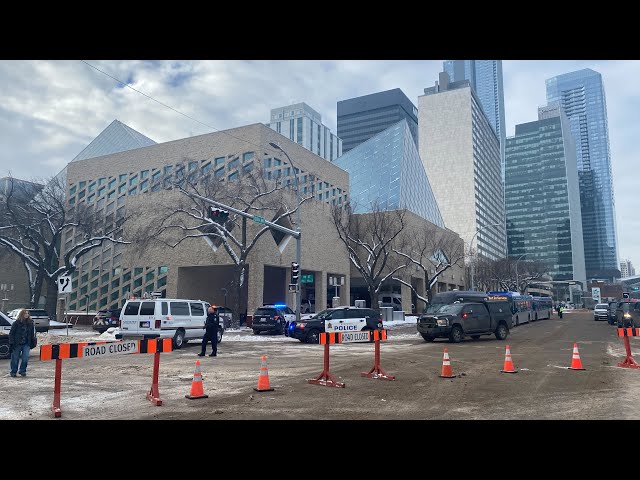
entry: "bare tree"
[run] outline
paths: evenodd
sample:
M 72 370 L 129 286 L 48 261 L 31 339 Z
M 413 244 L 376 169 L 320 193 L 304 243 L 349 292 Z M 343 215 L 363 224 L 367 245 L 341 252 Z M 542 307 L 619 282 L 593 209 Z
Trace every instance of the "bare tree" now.
M 529 286 L 537 281 L 541 280 L 547 275 L 549 270 L 547 265 L 543 262 L 539 261 L 528 261 L 518 260 L 512 257 L 506 257 L 495 262 L 492 273 L 495 281 L 501 289 L 508 291 L 515 291 L 524 294 Z
M 332 208 L 332 216 L 340 239 L 346 246 L 350 260 L 365 281 L 370 295 L 372 308 L 378 309 L 378 293 L 383 282 L 392 276 L 401 269 L 406 267 L 406 264 L 394 264 L 393 251 L 394 243 L 404 228 L 406 210 L 396 210 L 386 211 L 381 208 L 379 204 L 373 204 L 370 213 L 354 214 L 352 204 L 348 202 L 344 205 L 337 205 Z
M 464 245 L 453 231 L 441 229 L 430 223 L 421 228 L 403 232 L 398 248 L 393 248 L 394 252 L 405 259 L 408 263 L 416 266 L 422 273 L 427 296 L 426 298 L 419 295 L 414 286 L 400 278 L 394 277 L 392 278 L 409 287 L 419 300 L 427 304 L 431 302 L 433 292 L 433 288 L 436 284 L 440 275 L 452 267 L 460 264 L 465 260 Z
M 75 271 L 78 260 L 89 252 L 102 246 L 106 242 L 129 243 L 116 236 L 125 220 L 121 219 L 113 224 L 104 221 L 84 204 L 72 208 L 65 202 L 65 185 L 60 177 L 55 177 L 45 182 L 19 182 L 10 177 L 9 185 L 0 205 L 0 244 L 16 255 L 23 261 L 29 280 L 31 307 L 36 307 L 44 286 L 45 290 L 45 309 L 51 316 L 56 313 L 58 291 L 57 286 L 58 277 Z M 61 241 L 64 234 L 75 228 L 76 238 L 81 237 L 62 253 Z
M 172 185 L 181 195 L 171 203 L 160 206 L 161 211 L 159 221 L 153 220 L 155 228 L 142 228 L 143 236 L 137 235 L 138 249 L 149 243 L 157 241 L 172 248 L 177 248 L 187 239 L 203 239 L 215 252 L 222 246 L 235 266 L 231 289 L 239 294 L 234 295 L 236 313 L 246 315 L 248 302 L 246 289 L 248 272 L 247 258 L 261 237 L 271 230 L 266 224 L 252 236 L 248 236 L 246 218 L 233 212 L 226 221 L 211 216 L 211 204 L 201 198 L 211 199 L 244 212 L 264 217 L 275 223 L 290 223 L 292 214 L 306 201 L 313 196 L 302 197 L 298 203 L 292 189 L 294 183 L 291 178 L 269 180 L 259 161 L 254 163 L 253 170 L 244 172 L 237 180 L 225 181 L 209 176 L 194 178 L 175 176 Z M 233 326 L 237 327 L 239 323 L 239 314 L 232 317 Z

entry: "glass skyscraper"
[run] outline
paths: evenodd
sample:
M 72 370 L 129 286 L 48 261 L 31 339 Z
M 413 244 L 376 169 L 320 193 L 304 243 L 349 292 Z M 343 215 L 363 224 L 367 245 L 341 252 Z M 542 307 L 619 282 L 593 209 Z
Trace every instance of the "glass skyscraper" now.
M 605 92 L 601 74 L 590 69 L 585 69 L 549 78 L 546 82 L 547 103 L 559 102 L 570 120 L 572 133 L 575 139 L 580 191 L 586 271 L 588 278 L 612 279 L 614 270 L 618 270 L 617 239 L 614 196 L 612 176 Z
M 342 152 L 345 153 L 403 119 L 406 120 L 415 144 L 418 145 L 418 114 L 417 109 L 400 88 L 390 90 L 340 101 L 337 104 L 337 129 L 338 137 L 343 141 Z
M 348 172 L 350 197 L 355 213 L 371 212 L 376 202 L 383 210 L 406 209 L 440 227 L 444 227 L 444 222 L 408 125 L 404 119 L 339 157 L 334 164 Z
M 577 168 L 574 143 L 567 118 L 557 106 L 539 108 L 539 120 L 515 126 L 515 136 L 506 139 L 505 166 L 505 203 L 508 252 L 510 256 L 520 258 L 524 261 L 542 261 L 547 265 L 553 280 L 577 280 L 582 282 L 586 281 Z
M 504 153 L 506 133 L 502 66 L 502 60 L 446 60 L 443 64 L 444 71 L 448 73 L 451 83 L 463 80 L 468 80 L 479 98 L 482 108 L 499 140 L 502 163 L 502 176 L 504 181 Z

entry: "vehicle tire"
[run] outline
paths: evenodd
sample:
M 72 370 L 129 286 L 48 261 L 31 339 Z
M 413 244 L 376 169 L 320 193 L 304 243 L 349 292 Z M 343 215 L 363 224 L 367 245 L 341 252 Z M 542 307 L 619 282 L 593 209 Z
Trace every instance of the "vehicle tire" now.
M 217 343 L 220 344 L 222 342 L 223 332 L 219 329 L 218 328 L 217 335 Z
M 434 342 L 435 338 L 435 337 L 425 334 L 421 334 L 423 338 L 426 342 Z
M 504 340 L 507 338 L 508 334 L 508 329 L 504 323 L 500 323 L 502 324 L 499 324 L 497 328 L 496 327 L 495 335 L 498 340 Z
M 517 315 L 515 325 L 518 326 L 520 324 L 519 319 L 519 318 Z
M 6 340 L 4 340 L 0 341 L 0 359 L 6 359 L 10 358 L 10 354 L 9 347 L 8 336 Z
M 180 349 L 185 343 L 185 334 L 184 330 L 180 329 L 178 329 L 175 334 L 173 338 L 173 348 L 176 350 Z
M 535 321 L 538 321 L 538 316 L 536 313 L 535 318 L 534 322 Z
M 478 340 L 480 337 L 480 335 L 471 335 L 471 338 L 474 340 Z
M 255 335 L 259 335 L 260 333 L 260 331 L 255 329 L 253 331 L 254 336 Z
M 455 343 L 459 343 L 463 340 L 464 334 L 462 328 L 458 325 L 456 325 L 452 327 L 449 338 L 450 342 Z
M 305 342 L 311 344 L 318 344 L 319 342 L 319 337 L 320 333 L 318 329 L 311 329 L 307 334 L 305 338 Z

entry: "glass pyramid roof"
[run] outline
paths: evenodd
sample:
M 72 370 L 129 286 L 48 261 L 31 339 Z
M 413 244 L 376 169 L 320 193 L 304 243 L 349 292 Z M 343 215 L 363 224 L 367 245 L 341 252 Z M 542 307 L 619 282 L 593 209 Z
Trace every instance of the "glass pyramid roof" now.
M 404 119 L 342 155 L 333 163 L 349 173 L 349 185 L 351 202 L 355 213 L 372 212 L 373 205 L 377 202 L 385 210 L 406 209 L 436 225 L 444 228 L 444 222 L 407 122 Z
M 117 120 L 115 120 L 106 128 L 79 153 L 71 162 L 120 152 L 154 145 L 158 143 L 140 133 Z

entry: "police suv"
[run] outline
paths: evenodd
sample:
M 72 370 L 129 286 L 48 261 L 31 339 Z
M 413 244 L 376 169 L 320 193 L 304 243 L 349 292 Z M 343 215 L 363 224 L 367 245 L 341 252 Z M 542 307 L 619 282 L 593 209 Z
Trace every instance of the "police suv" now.
M 382 316 L 381 314 L 372 309 L 344 306 L 325 310 L 303 321 L 290 323 L 288 329 L 289 336 L 298 339 L 302 342 L 309 343 L 319 343 L 319 334 L 325 332 L 325 327 L 330 327 L 333 331 L 344 332 L 383 329 Z
M 158 338 L 173 338 L 173 349 L 180 349 L 188 340 L 197 339 L 202 339 L 205 333 L 205 324 L 209 302 L 198 300 L 159 298 L 144 299 L 127 299 L 120 315 L 120 332 L 114 336 L 118 339 L 126 339 L 141 338 L 145 339 Z M 224 332 L 223 321 L 218 329 L 218 343 L 222 342 L 222 336 Z

